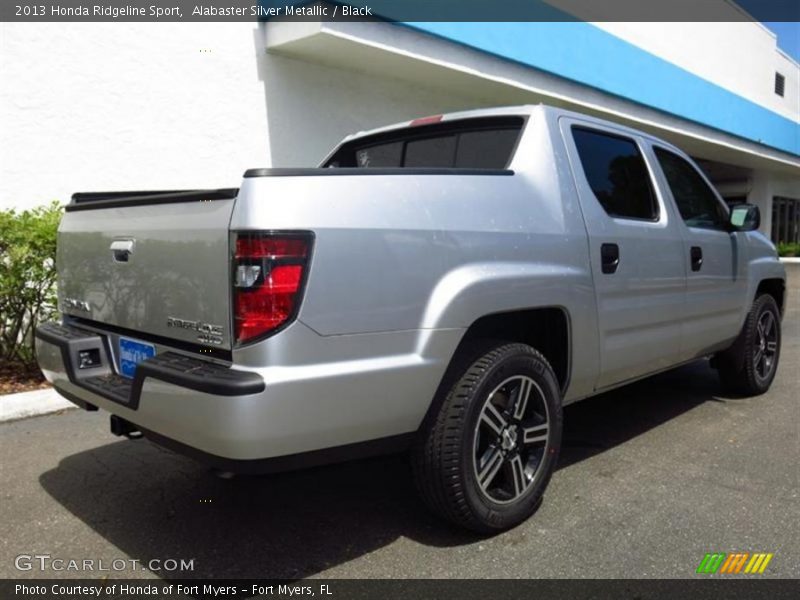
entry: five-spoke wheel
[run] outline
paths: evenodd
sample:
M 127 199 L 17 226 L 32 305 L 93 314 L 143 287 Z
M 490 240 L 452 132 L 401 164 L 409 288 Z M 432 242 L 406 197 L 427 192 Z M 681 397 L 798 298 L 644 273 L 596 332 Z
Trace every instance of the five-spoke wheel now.
M 482 347 L 465 350 L 460 364 L 452 373 L 452 379 L 442 387 L 420 432 L 420 437 L 413 451 L 415 478 L 423 499 L 437 513 L 462 526 L 484 533 L 495 532 L 514 526 L 529 517 L 537 508 L 556 464 L 561 436 L 561 390 L 552 368 L 544 356 L 529 346 L 515 343 L 495 344 L 484 342 Z
M 548 438 L 548 411 L 542 390 L 532 378 L 522 375 L 516 375 L 508 378 L 490 392 L 481 411 L 474 435 L 474 469 L 481 491 L 490 499 L 498 503 L 513 502 L 522 496 L 532 484 L 546 449 Z
M 773 313 L 769 311 L 764 311 L 759 317 L 756 330 L 757 335 L 756 350 L 753 357 L 753 366 L 759 376 L 765 379 L 771 374 L 774 368 L 778 349 L 778 325 Z

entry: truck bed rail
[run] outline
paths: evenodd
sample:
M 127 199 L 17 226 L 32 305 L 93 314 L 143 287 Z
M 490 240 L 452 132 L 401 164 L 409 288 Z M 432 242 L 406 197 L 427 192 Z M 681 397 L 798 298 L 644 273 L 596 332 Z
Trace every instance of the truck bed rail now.
M 108 208 L 161 204 L 232 199 L 238 195 L 238 188 L 226 188 L 225 189 L 195 190 L 98 192 L 92 192 L 76 193 L 72 195 L 71 202 L 64 208 L 67 212 Z

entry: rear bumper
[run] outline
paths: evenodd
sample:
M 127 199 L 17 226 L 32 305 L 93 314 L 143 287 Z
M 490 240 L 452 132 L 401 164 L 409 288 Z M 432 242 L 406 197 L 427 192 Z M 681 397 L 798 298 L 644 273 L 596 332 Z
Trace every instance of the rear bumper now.
M 140 364 L 133 379 L 128 379 L 114 372 L 106 337 L 76 328 L 51 322 L 43 325 L 36 329 L 37 351 L 42 342 L 58 348 L 61 359 L 61 366 L 68 380 L 73 384 L 133 410 L 138 408 L 144 383 L 149 378 L 158 380 L 203 393 L 219 396 L 239 396 L 263 392 L 265 388 L 263 378 L 256 373 L 231 369 L 216 364 L 170 352 L 160 354 Z M 80 353 L 97 350 L 101 364 L 87 368 L 81 368 Z M 50 366 L 59 367 L 51 362 Z
M 85 409 L 100 408 L 127 421 L 152 440 L 220 468 L 238 471 L 260 472 L 335 461 L 400 447 L 419 426 L 444 370 L 447 359 L 460 338 L 461 331 L 425 332 L 425 348 L 437 358 L 415 351 L 419 336 L 418 332 L 395 332 L 384 334 L 323 337 L 298 323 L 239 358 L 242 364 L 269 366 L 229 367 L 198 358 L 188 358 L 156 343 L 156 357 L 140 363 L 133 381 L 118 375 L 113 359 L 116 347 L 114 334 L 73 325 L 45 324 L 36 333 L 37 356 L 41 370 L 62 396 Z M 80 370 L 78 353 L 89 348 L 101 348 L 102 365 Z
M 139 365 L 133 380 L 117 374 L 112 355 L 112 348 L 106 336 L 68 325 L 47 322 L 36 330 L 36 352 L 40 368 L 59 394 L 85 410 L 101 408 L 130 422 L 157 441 L 172 440 L 176 446 L 194 449 L 198 453 L 224 461 L 246 461 L 259 456 L 252 448 L 253 432 L 245 426 L 250 405 L 266 391 L 265 381 L 258 373 L 234 369 L 171 352 L 163 352 Z M 80 369 L 80 352 L 99 349 L 100 365 Z

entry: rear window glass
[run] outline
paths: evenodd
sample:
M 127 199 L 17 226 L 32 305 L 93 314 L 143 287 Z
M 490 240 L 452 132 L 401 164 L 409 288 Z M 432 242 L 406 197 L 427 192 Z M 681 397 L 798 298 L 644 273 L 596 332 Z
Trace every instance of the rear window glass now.
M 521 117 L 499 117 L 467 120 L 408 128 L 369 136 L 345 143 L 324 166 L 347 168 L 436 168 L 499 169 L 506 168 L 510 162 L 524 121 Z
M 400 142 L 378 145 L 367 148 L 362 148 L 356 151 L 357 167 L 395 167 L 399 165 L 402 157 L 403 144 Z

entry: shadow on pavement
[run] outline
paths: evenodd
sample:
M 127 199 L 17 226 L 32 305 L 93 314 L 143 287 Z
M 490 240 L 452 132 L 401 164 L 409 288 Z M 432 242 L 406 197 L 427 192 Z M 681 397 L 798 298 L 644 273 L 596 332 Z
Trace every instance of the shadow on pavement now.
M 478 537 L 456 530 L 429 514 L 417 499 L 406 456 L 384 457 L 272 476 L 219 479 L 199 464 L 146 442 L 121 441 L 70 456 L 39 478 L 42 486 L 52 497 L 126 555 L 144 561 L 154 558 L 195 558 L 194 572 L 162 573 L 165 578 L 303 578 L 378 550 L 403 536 L 432 546 L 455 546 L 475 542 Z M 701 404 L 716 400 L 719 389 L 716 374 L 703 361 L 567 407 L 561 469 L 630 440 Z

